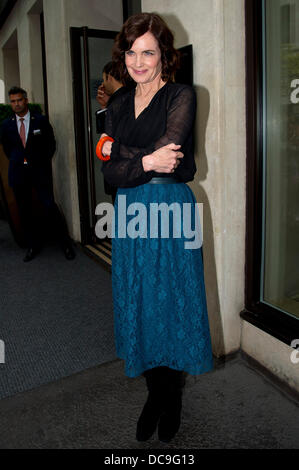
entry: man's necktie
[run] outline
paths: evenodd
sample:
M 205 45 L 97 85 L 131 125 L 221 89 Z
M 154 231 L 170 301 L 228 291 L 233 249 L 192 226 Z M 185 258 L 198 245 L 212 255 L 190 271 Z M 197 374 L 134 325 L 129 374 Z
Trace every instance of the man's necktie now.
M 20 118 L 21 123 L 20 130 L 20 135 L 22 142 L 22 143 L 25 149 L 26 143 L 26 138 L 25 131 L 24 118 Z
M 25 131 L 24 118 L 20 118 L 21 123 L 20 130 L 20 137 L 22 141 L 22 143 L 25 149 L 26 143 L 26 138 Z M 24 156 L 24 165 L 27 165 L 27 160 Z

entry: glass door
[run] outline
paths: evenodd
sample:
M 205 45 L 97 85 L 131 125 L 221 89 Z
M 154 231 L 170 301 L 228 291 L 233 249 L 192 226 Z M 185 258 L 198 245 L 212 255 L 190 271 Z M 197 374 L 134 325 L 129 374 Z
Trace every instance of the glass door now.
M 96 218 L 95 213 L 96 206 L 102 202 L 111 202 L 111 196 L 105 193 L 103 175 L 101 171 L 101 162 L 96 156 L 95 149 L 99 138 L 96 127 L 96 112 L 101 108 L 96 100 L 97 90 L 102 81 L 102 71 L 105 64 L 111 60 L 113 43 L 117 32 L 92 30 L 86 28 L 71 28 L 74 104 L 77 162 L 80 208 L 82 243 L 88 245 L 97 250 L 99 249 L 110 258 L 111 246 L 108 241 L 98 240 L 95 233 Z
M 263 121 L 264 125 L 263 134 L 263 173 L 264 177 L 263 206 L 262 267 L 261 274 L 261 301 L 282 311 L 292 316 L 299 317 L 299 0 L 263 0 L 263 108 L 264 112 Z

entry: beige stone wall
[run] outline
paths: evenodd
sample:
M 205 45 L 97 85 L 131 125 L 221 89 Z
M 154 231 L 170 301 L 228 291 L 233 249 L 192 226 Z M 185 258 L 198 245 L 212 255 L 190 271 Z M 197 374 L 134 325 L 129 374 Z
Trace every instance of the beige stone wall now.
M 36 0 L 24 0 L 17 3 L 9 17 L 0 31 L 0 79 L 5 80 L 5 74 L 4 65 L 5 60 L 3 48 L 10 48 L 10 42 L 15 34 L 17 34 L 17 45 L 14 44 L 14 54 L 18 53 L 20 85 L 25 88 L 28 92 L 29 99 L 32 100 L 32 80 L 33 68 L 31 50 L 30 26 L 28 13 L 34 4 Z M 8 88 L 14 83 L 5 83 L 6 87 L 6 101 L 8 100 L 7 95 Z M 12 77 L 11 73 L 8 74 Z
M 7 48 L 3 49 L 3 68 L 4 72 L 3 77 L 3 81 L 5 84 L 4 98 L 3 102 L 6 103 L 8 98 L 7 97 L 7 91 L 13 86 L 20 86 L 19 58 L 17 46 L 12 48 Z
M 246 141 L 245 114 L 245 41 L 244 2 L 239 0 L 186 0 L 182 2 L 178 0 L 142 0 L 142 10 L 161 14 L 175 34 L 176 46 L 180 47 L 192 43 L 194 51 L 194 85 L 197 92 L 198 106 L 196 129 L 196 162 L 198 170 L 194 182 L 190 183 L 198 202 L 204 202 L 204 259 L 208 306 L 214 353 L 219 355 L 237 350 L 240 346 L 240 330 L 241 322 L 239 314 L 244 305 L 245 221 Z
M 43 82 L 42 55 L 40 23 L 40 14 L 30 14 L 28 20 L 29 18 L 29 36 L 31 53 L 32 67 L 32 79 L 31 77 L 32 85 L 32 101 L 44 105 L 44 89 Z
M 299 391 L 299 352 L 294 350 L 291 346 L 289 346 L 251 324 L 243 320 L 242 324 L 241 347 L 247 354 L 255 359 L 293 389 Z M 299 339 L 293 339 L 297 342 L 294 346 L 299 345 Z

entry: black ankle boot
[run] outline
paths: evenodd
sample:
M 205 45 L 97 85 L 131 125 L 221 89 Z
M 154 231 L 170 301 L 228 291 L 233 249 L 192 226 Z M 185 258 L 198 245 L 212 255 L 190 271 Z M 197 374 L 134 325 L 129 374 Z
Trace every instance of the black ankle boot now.
M 163 405 L 161 397 L 161 389 L 163 385 L 163 372 L 162 368 L 154 368 L 144 372 L 147 387 L 149 392 L 148 397 L 137 423 L 136 436 L 137 441 L 146 441 L 152 436 L 155 431 L 160 417 L 163 411 Z
M 164 396 L 164 410 L 160 418 L 158 428 L 158 436 L 160 441 L 167 443 L 171 441 L 178 431 L 180 426 L 181 420 L 182 400 L 183 388 L 185 384 L 185 377 L 183 372 L 169 369 L 168 374 L 168 384 Z

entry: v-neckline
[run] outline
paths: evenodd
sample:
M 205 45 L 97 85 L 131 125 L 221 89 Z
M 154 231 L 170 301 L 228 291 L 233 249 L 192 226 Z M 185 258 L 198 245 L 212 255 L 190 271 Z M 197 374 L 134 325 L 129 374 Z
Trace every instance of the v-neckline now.
M 160 92 L 163 89 L 167 86 L 168 82 L 166 82 L 154 95 L 147 106 L 142 110 L 140 114 L 136 117 L 135 110 L 135 95 L 136 89 L 133 89 L 132 92 L 132 100 L 133 114 L 134 122 L 135 122 L 139 119 L 141 115 L 143 115 L 146 110 L 149 109 L 152 103 L 156 97 Z

